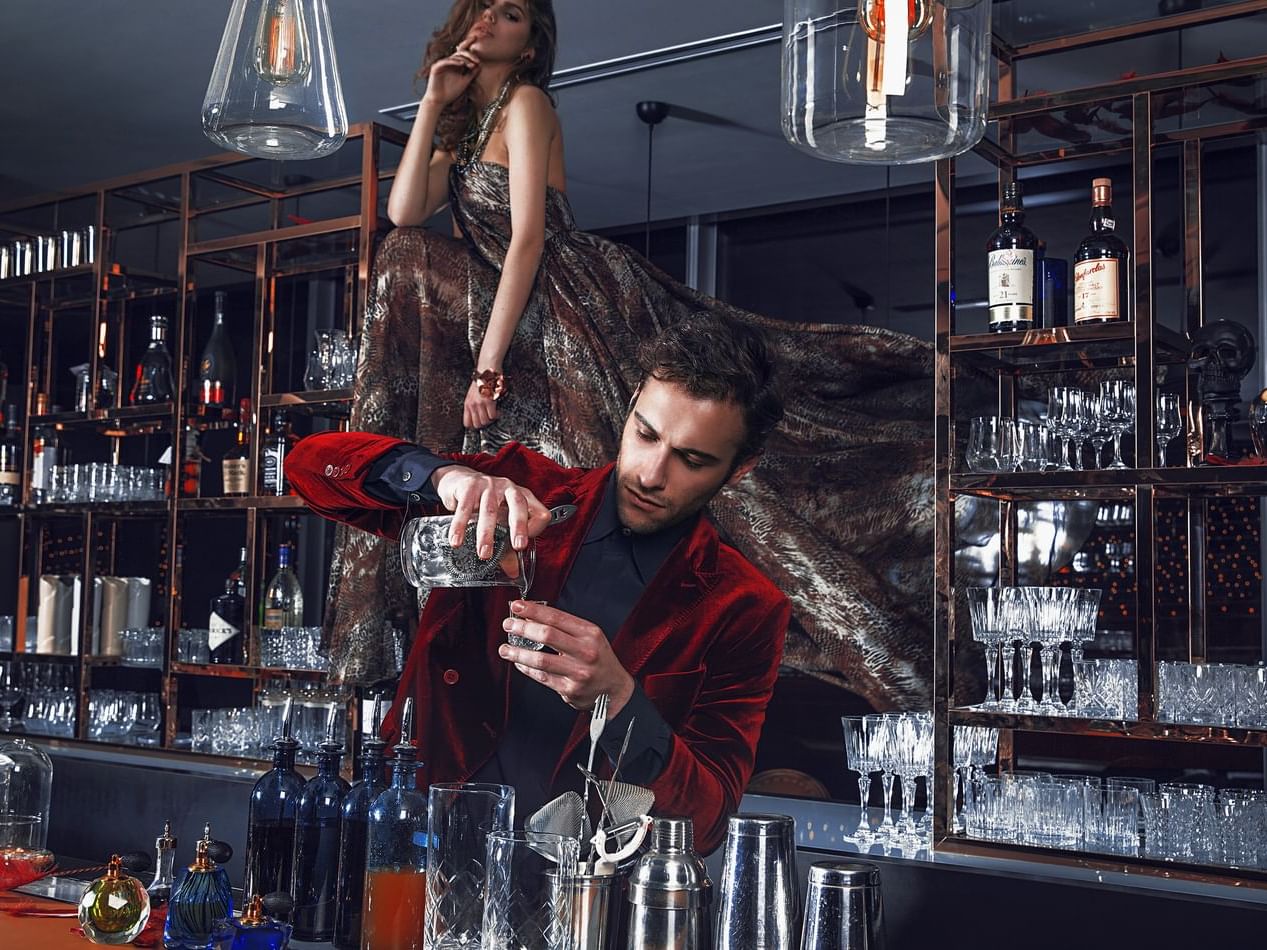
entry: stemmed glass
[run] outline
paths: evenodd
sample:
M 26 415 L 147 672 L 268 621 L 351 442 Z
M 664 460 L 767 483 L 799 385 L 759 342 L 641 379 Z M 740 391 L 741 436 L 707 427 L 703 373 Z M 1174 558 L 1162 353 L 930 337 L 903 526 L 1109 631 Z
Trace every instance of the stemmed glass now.
M 13 706 L 23 699 L 17 660 L 0 661 L 0 730 L 12 732 L 15 724 L 12 714 Z
M 1089 438 L 1094 448 L 1094 464 L 1096 469 L 1103 469 L 1102 455 L 1104 447 L 1111 438 L 1112 432 L 1103 412 L 1103 401 L 1098 393 L 1092 393 L 1087 395 L 1087 406 L 1089 414 L 1091 430 Z
M 894 838 L 897 832 L 892 813 L 892 794 L 898 754 L 898 740 L 895 731 L 893 717 L 885 714 L 868 717 L 867 736 L 873 762 L 878 765 L 881 776 L 884 810 L 882 822 L 876 834 L 876 838 Z
M 1073 470 L 1084 470 L 1084 460 L 1085 444 L 1095 431 L 1095 427 L 1088 394 L 1078 389 L 1070 389 L 1067 395 L 1065 425 L 1074 444 Z
M 1002 588 L 968 588 L 968 604 L 974 639 L 985 646 L 987 665 L 987 681 L 988 689 L 983 708 L 993 708 L 1000 705 L 999 682 L 999 667 L 1004 665 L 1002 661 L 1004 643 L 1010 639 L 1005 623 L 1004 599 L 1001 594 Z M 1010 694 L 1010 669 L 1004 668 L 1005 693 Z
M 868 806 L 871 778 L 871 772 L 880 770 L 874 756 L 868 728 L 870 717 L 864 716 L 844 716 L 842 720 L 848 768 L 859 773 L 858 781 L 860 805 L 860 815 L 858 824 L 852 836 L 860 842 L 866 842 L 873 838 L 868 817 Z
M 1157 397 L 1156 433 L 1158 466 L 1166 467 L 1166 450 L 1170 441 L 1181 433 L 1183 425 L 1179 405 L 1179 398 L 1178 394 L 1159 393 Z
M 1049 391 L 1048 425 L 1061 441 L 1060 461 L 1057 470 L 1062 471 L 1072 471 L 1073 467 L 1069 463 L 1069 444 L 1073 431 L 1071 427 L 1076 425 L 1076 411 L 1072 406 L 1071 395 L 1077 391 L 1070 387 L 1054 387 Z
M 1101 412 L 1113 435 L 1114 449 L 1114 458 L 1107 468 L 1114 470 L 1127 469 L 1121 454 L 1121 437 L 1134 424 L 1136 413 L 1136 394 L 1134 384 L 1126 380 L 1106 380 L 1101 383 L 1100 394 Z

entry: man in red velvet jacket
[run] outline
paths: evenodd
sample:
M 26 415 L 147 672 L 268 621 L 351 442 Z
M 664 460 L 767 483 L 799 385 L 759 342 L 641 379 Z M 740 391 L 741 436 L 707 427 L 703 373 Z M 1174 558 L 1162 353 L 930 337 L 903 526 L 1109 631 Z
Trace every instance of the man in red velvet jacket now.
M 770 352 L 758 330 L 701 314 L 664 331 L 638 354 L 645 375 L 631 405 L 616 463 L 597 470 L 566 469 L 521 445 L 511 444 L 493 456 L 439 456 L 400 440 L 363 433 L 322 433 L 301 441 L 286 461 L 291 482 L 318 514 L 395 539 L 409 502 L 433 503 L 455 512 L 453 544 L 460 544 L 469 519 L 477 519 L 477 548 L 482 558 L 492 555 L 494 524 L 505 523 L 518 550 L 537 537 L 537 568 L 531 594 L 549 605 L 509 600 L 505 588 L 434 589 L 428 599 L 402 679 L 389 729 L 405 695 L 416 699 L 423 784 L 433 781 L 496 781 L 516 786 L 520 820 L 561 790 L 582 786 L 575 762 L 585 762 L 591 709 L 599 694 L 609 695 L 608 721 L 600 747 L 611 765 L 630 731 L 620 777 L 652 788 L 658 813 L 694 818 L 697 845 L 706 853 L 718 844 L 746 786 L 782 652 L 791 605 L 772 583 L 720 539 L 702 511 L 717 490 L 745 476 L 758 462 L 764 440 L 783 414 Z M 575 504 L 576 516 L 547 530 L 550 507 Z M 511 646 L 507 634 L 528 640 L 533 648 Z

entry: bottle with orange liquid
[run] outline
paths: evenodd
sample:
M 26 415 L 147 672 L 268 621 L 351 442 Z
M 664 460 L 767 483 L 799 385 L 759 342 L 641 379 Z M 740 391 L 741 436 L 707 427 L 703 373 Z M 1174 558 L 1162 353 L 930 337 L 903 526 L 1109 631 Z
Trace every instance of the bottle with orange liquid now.
M 423 950 L 423 937 L 426 890 L 427 830 L 427 797 L 416 789 L 417 752 L 413 744 L 413 699 L 406 699 L 401 721 L 400 743 L 394 748 L 392 785 L 378 796 L 369 812 L 367 865 L 361 939 L 361 950 Z

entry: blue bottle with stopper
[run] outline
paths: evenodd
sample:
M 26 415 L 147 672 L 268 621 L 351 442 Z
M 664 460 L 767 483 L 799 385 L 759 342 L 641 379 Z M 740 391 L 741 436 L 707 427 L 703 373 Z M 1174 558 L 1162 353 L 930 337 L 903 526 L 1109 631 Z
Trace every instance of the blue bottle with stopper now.
M 163 939 L 166 950 L 206 950 L 210 945 L 212 931 L 217 921 L 231 917 L 233 905 L 232 892 L 227 872 L 216 864 L 211 856 L 212 844 L 209 824 L 205 826 L 203 838 L 197 842 L 195 863 L 189 866 L 172 893 L 168 906 Z
M 274 742 L 273 768 L 262 776 L 252 790 L 249 809 L 244 893 L 268 896 L 276 891 L 290 893 L 298 803 L 306 782 L 294 767 L 299 744 L 292 736 L 293 702 L 288 697 L 283 708 L 282 733 Z
M 339 707 L 332 704 L 328 712 L 325 740 L 318 751 L 318 774 L 306 784 L 300 796 L 297 811 L 291 893 L 294 903 L 291 921 L 296 940 L 320 942 L 329 941 L 334 933 L 339 849 L 343 802 L 351 786 L 339 775 L 343 746 L 336 738 Z

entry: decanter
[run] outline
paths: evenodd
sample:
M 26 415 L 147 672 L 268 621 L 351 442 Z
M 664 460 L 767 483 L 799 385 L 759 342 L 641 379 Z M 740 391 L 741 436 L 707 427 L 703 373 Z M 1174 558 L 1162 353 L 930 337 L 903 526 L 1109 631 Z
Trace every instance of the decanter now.
M 232 917 L 232 892 L 227 872 L 216 865 L 209 855 L 211 845 L 210 826 L 206 824 L 203 838 L 197 842 L 195 863 L 188 868 L 171 896 L 164 931 L 164 947 L 170 950 L 205 950 L 209 945 L 213 928 L 217 921 Z
M 339 774 L 343 748 L 336 736 L 339 707 L 331 704 L 327 718 L 326 738 L 318 753 L 318 774 L 306 784 L 300 796 L 297 812 L 291 893 L 295 903 L 291 919 L 296 939 L 322 942 L 331 940 L 334 931 L 342 807 L 350 786 Z
M 129 944 L 144 928 L 150 916 L 150 900 L 145 888 L 137 879 L 123 872 L 120 855 L 111 856 L 106 874 L 89 885 L 79 903 L 78 918 L 86 936 L 93 943 L 111 945 Z
M 290 892 L 298 800 L 305 786 L 305 780 L 294 768 L 299 743 L 292 737 L 293 700 L 286 698 L 282 721 L 282 734 L 274 742 L 273 768 L 259 779 L 252 791 L 249 809 L 244 893 L 268 895 L 276 891 Z
M 212 950 L 283 950 L 287 947 L 292 929 L 289 925 L 272 919 L 264 913 L 262 899 L 256 894 L 250 900 L 241 918 L 235 921 L 231 916 L 218 922 L 212 934 L 211 945 Z

